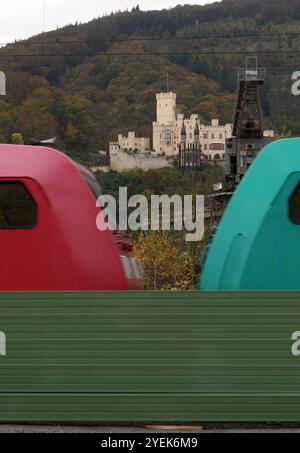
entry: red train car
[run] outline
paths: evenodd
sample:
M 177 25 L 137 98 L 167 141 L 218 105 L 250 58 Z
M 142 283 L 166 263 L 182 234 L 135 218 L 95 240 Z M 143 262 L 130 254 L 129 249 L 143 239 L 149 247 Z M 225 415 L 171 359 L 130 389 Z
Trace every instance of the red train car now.
M 99 231 L 96 226 L 96 219 L 100 209 L 96 207 L 96 199 L 99 195 L 100 186 L 92 173 L 74 162 L 64 154 L 52 148 L 16 145 L 0 145 L 0 291 L 6 291 L 125 290 L 133 286 L 140 287 L 141 277 L 136 260 L 132 259 L 130 244 L 123 239 L 116 240 L 116 236 L 110 231 Z

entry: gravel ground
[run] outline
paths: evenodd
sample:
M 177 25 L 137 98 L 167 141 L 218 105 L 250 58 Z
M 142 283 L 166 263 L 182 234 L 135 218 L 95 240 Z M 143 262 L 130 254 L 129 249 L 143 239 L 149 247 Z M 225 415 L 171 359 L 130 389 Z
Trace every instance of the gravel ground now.
M 85 426 L 45 425 L 14 425 L 9 424 L 5 425 L 0 425 L 0 433 L 97 433 L 101 434 L 118 433 L 179 433 L 190 434 L 197 433 L 197 431 L 177 430 L 159 430 L 145 429 L 144 427 L 108 426 Z M 284 426 L 280 427 L 264 426 L 253 427 L 229 426 L 210 426 L 204 426 L 203 431 L 198 430 L 198 433 L 202 432 L 203 434 L 208 433 L 282 433 L 300 433 L 300 425 L 296 426 Z

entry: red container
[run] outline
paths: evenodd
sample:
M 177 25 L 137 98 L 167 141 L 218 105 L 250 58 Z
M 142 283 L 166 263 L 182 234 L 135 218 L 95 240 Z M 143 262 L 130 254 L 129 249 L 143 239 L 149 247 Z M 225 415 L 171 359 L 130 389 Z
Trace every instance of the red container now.
M 0 145 L 0 291 L 105 290 L 128 290 L 128 283 L 122 263 L 120 248 L 116 242 L 111 231 L 99 231 L 96 226 L 96 219 L 100 209 L 96 207 L 96 198 L 87 182 L 88 178 L 96 179 L 91 173 L 79 166 L 64 154 L 51 148 L 16 145 Z

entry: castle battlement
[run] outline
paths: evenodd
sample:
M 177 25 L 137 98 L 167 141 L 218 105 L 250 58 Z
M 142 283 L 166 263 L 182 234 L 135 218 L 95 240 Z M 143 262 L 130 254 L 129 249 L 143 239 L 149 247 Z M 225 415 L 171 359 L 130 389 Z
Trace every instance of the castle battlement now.
M 166 93 L 160 93 L 156 94 L 156 99 L 158 100 L 162 100 L 171 99 L 176 101 L 177 96 L 176 93 L 170 92 Z

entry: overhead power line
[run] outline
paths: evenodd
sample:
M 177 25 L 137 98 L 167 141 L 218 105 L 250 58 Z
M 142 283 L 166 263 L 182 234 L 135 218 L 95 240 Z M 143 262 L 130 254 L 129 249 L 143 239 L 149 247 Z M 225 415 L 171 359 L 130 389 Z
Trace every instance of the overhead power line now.
M 254 38 L 280 37 L 293 36 L 300 36 L 300 31 L 298 32 L 291 32 L 257 33 L 259 34 L 251 33 L 248 34 L 222 35 L 185 36 L 181 37 L 178 36 L 174 37 L 136 37 L 123 39 L 119 38 L 93 39 L 65 40 L 55 41 L 57 40 L 24 41 L 8 42 L 0 43 L 0 46 L 30 46 L 44 44 L 52 45 L 53 44 L 57 45 L 64 44 L 80 44 L 113 43 L 149 42 L 180 41 L 192 41 L 212 39 L 231 39 Z
M 10 57 L 38 57 L 36 58 L 45 57 L 75 57 L 79 56 L 84 57 L 94 56 L 113 57 L 136 57 L 159 56 L 186 56 L 209 55 L 209 56 L 216 55 L 230 55 L 234 54 L 241 55 L 260 55 L 289 54 L 291 55 L 296 54 L 300 54 L 300 50 L 281 50 L 277 49 L 269 50 L 257 50 L 253 49 L 248 51 L 242 50 L 233 50 L 203 51 L 177 52 L 139 52 L 132 53 L 116 52 L 89 52 L 81 53 L 77 52 L 67 53 L 33 53 L 21 54 L 0 52 L 0 58 Z

